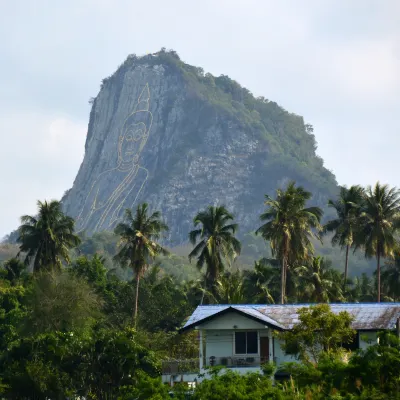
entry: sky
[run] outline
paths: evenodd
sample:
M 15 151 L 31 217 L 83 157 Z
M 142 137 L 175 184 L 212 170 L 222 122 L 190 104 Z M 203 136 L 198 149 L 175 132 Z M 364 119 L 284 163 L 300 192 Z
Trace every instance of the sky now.
M 263 96 L 278 103 L 289 111 L 303 116 L 306 122 L 313 124 L 318 146 L 318 153 L 325 161 L 325 166 L 335 173 L 339 184 L 373 184 L 377 181 L 400 187 L 399 171 L 400 125 L 400 0 L 392 0 L 136 0 L 70 0 L 66 2 L 54 0 L 0 0 L 0 166 L 1 170 L 0 221 L 0 238 L 18 226 L 20 215 L 35 214 L 37 200 L 60 199 L 64 192 L 71 187 L 83 157 L 90 107 L 87 100 L 97 95 L 102 79 L 112 74 L 130 53 L 141 55 L 158 51 L 163 47 L 175 50 L 185 62 L 198 66 L 215 75 L 225 74 L 249 89 L 255 96 Z

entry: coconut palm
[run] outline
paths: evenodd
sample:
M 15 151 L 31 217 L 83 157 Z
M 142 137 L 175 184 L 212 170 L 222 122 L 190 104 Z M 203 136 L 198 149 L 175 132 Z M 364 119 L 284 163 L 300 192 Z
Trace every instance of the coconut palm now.
M 210 285 L 211 292 L 215 293 L 215 286 L 220 275 L 224 270 L 226 265 L 230 263 L 240 254 L 241 248 L 241 244 L 234 236 L 238 227 L 236 223 L 232 223 L 234 216 L 223 206 L 209 206 L 206 210 L 198 213 L 193 220 L 195 228 L 201 225 L 201 227 L 191 231 L 189 235 L 190 242 L 195 246 L 189 255 L 189 261 L 197 257 L 197 266 L 200 270 L 206 264 L 206 271 L 205 275 L 206 281 L 206 285 Z
M 398 247 L 398 243 L 396 237 L 396 232 L 399 227 L 400 215 L 400 200 L 399 191 L 395 188 L 391 188 L 387 185 L 381 185 L 378 181 L 375 186 L 366 188 L 365 203 L 360 218 L 360 228 L 356 240 L 356 248 L 363 247 L 367 258 L 376 257 L 377 265 L 377 301 L 380 302 L 381 298 L 381 257 L 393 258 L 395 251 Z
M 320 222 L 323 212 L 319 207 L 313 207 L 305 208 L 306 203 L 311 197 L 311 193 L 307 191 L 301 186 L 296 187 L 294 182 L 290 182 L 285 190 L 278 189 L 275 200 L 266 194 L 265 204 L 269 207 L 267 211 L 260 216 L 260 219 L 266 222 L 255 232 L 261 235 L 266 240 L 270 242 L 271 249 L 273 256 L 280 260 L 281 264 L 281 304 L 284 304 L 286 295 L 286 286 L 288 266 L 309 258 L 313 255 L 314 249 L 311 239 L 319 236 L 312 229 L 321 230 Z
M 397 254 L 393 260 L 389 260 L 383 265 L 381 273 L 381 279 L 383 291 L 388 299 L 389 298 L 395 301 L 400 301 L 400 256 Z
M 243 274 L 238 270 L 232 273 L 228 271 L 221 275 L 217 281 L 216 288 L 216 300 L 221 304 L 241 304 L 245 303 L 245 299 L 244 280 Z
M 63 213 L 60 202 L 54 200 L 49 202 L 44 202 L 38 201 L 38 214 L 36 217 L 27 215 L 21 217 L 21 225 L 18 230 L 19 235 L 17 240 L 20 244 L 19 251 L 19 255 L 24 254 L 26 266 L 33 262 L 33 273 L 43 270 L 61 269 L 62 261 L 70 262 L 69 250 L 79 244 L 80 240 L 78 236 L 74 234 L 74 220 Z
M 248 298 L 252 300 L 252 303 L 269 304 L 274 304 L 280 295 L 279 287 L 280 281 L 280 262 L 273 259 L 262 258 L 254 263 L 254 269 L 244 271 L 245 283 L 245 290 Z
M 118 245 L 119 248 L 114 260 L 124 266 L 129 266 L 132 270 L 135 276 L 136 282 L 136 290 L 133 320 L 135 326 L 137 321 L 139 289 L 140 279 L 147 269 L 150 263 L 157 255 L 167 255 L 168 251 L 155 241 L 161 238 L 162 232 L 168 230 L 167 225 L 160 220 L 161 215 L 159 211 L 153 212 L 150 216 L 148 213 L 148 204 L 144 203 L 137 206 L 135 214 L 128 208 L 125 212 L 125 221 L 118 224 L 114 231 L 120 238 Z
M 360 277 L 355 277 L 351 282 L 350 290 L 346 294 L 346 300 L 353 302 L 372 302 L 375 297 L 376 299 L 376 284 L 374 284 L 374 280 L 369 277 L 366 273 L 362 273 Z
M 295 268 L 295 272 L 299 279 L 299 296 L 301 301 L 306 301 L 320 303 L 326 303 L 332 301 L 341 301 L 344 299 L 342 293 L 340 282 L 340 277 L 339 273 L 331 268 L 330 263 L 321 257 L 313 257 L 312 261 L 306 265 L 297 267 Z
M 351 186 L 350 188 L 342 187 L 337 200 L 329 200 L 328 205 L 336 210 L 337 218 L 329 221 L 324 227 L 324 232 L 333 232 L 332 241 L 333 246 L 339 245 L 341 248 L 346 250 L 345 257 L 344 280 L 344 286 L 345 288 L 348 276 L 348 266 L 349 250 L 352 246 L 354 242 L 355 234 L 359 221 L 359 217 L 362 207 L 364 196 L 364 189 L 359 186 Z

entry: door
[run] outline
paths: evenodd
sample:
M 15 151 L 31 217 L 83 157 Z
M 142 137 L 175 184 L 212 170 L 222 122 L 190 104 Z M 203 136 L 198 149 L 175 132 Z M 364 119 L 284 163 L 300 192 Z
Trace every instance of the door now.
M 261 363 L 264 363 L 269 361 L 269 337 L 260 337 L 260 359 Z

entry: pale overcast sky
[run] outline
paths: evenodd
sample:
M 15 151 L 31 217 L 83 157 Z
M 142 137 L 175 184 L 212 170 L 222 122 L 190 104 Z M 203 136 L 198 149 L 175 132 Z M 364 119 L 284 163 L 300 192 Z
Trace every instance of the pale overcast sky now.
M 334 172 L 340 184 L 372 184 L 377 180 L 399 186 L 400 108 L 400 0 L 134 0 L 0 0 L 0 163 L 2 174 L 0 204 L 0 237 L 17 227 L 21 214 L 35 214 L 37 199 L 58 199 L 71 186 L 82 160 L 89 113 L 88 98 L 97 95 L 101 79 L 113 73 L 130 53 L 140 55 L 157 51 L 162 47 L 176 50 L 183 60 L 216 75 L 227 74 L 256 94 L 277 102 L 289 111 L 304 116 L 306 122 L 313 124 L 318 144 L 318 154 L 324 158 L 326 166 Z

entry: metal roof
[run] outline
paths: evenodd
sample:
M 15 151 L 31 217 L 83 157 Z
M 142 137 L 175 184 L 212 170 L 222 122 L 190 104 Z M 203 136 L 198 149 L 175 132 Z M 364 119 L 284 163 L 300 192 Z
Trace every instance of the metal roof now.
M 215 318 L 220 314 L 224 314 L 230 311 L 237 312 L 277 329 L 282 330 L 291 329 L 294 324 L 298 323 L 298 309 L 311 306 L 316 304 L 257 305 L 259 304 L 244 305 L 239 304 L 237 305 L 216 305 L 198 306 L 181 330 L 187 330 Z M 345 303 L 343 304 L 329 304 L 333 313 L 338 313 L 342 311 L 346 311 L 355 318 L 351 326 L 357 330 L 370 330 L 395 329 L 397 318 L 400 318 L 400 303 Z

